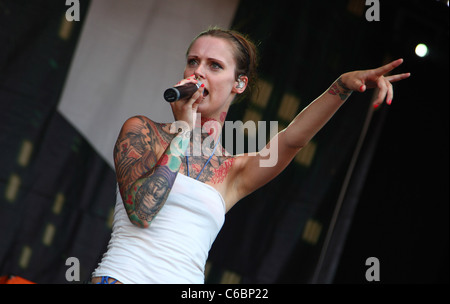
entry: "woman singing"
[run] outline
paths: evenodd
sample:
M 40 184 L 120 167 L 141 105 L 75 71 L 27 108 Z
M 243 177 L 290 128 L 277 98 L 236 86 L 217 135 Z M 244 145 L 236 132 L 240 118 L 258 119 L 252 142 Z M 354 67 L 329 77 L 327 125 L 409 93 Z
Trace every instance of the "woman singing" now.
M 402 58 L 379 68 L 344 73 L 320 96 L 299 113 L 287 127 L 272 138 L 265 148 L 258 153 L 231 155 L 221 146 L 221 131 L 229 108 L 236 97 L 250 90 L 255 83 L 257 59 L 255 46 L 242 35 L 234 31 L 212 28 L 198 35 L 187 49 L 184 77 L 177 85 L 189 83 L 201 83 L 198 90 L 190 97 L 170 103 L 174 117 L 174 123 L 158 123 L 144 116 L 131 117 L 123 124 L 114 149 L 115 167 L 120 194 L 116 203 L 112 236 L 106 253 L 92 276 L 92 283 L 204 283 L 204 269 L 209 251 L 224 222 L 225 214 L 240 200 L 267 183 L 283 171 L 295 156 L 327 122 L 347 99 L 353 91 L 364 92 L 368 89 L 377 88 L 378 93 L 374 101 L 374 106 L 392 102 L 393 94 L 392 83 L 409 77 L 409 73 L 390 76 L 384 76 L 402 63 Z M 260 161 L 273 152 L 277 154 L 277 162 L 271 166 L 261 166 Z

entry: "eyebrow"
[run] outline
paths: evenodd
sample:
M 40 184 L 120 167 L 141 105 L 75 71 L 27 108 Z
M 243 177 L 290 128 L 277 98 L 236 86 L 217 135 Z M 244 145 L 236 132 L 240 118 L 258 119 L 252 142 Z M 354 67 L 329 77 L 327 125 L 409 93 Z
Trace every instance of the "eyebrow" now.
M 210 58 L 205 58 L 209 61 L 215 61 L 223 65 L 227 65 L 226 64 L 223 60 L 215 59 L 217 58 L 208 57 Z M 200 57 L 196 55 L 187 55 L 187 59 L 200 59 Z

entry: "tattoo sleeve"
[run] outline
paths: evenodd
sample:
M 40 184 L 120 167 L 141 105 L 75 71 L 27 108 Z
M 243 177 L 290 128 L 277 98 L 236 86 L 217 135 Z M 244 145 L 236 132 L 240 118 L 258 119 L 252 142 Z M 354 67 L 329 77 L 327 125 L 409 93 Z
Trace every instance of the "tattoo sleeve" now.
M 340 77 L 331 85 L 331 86 L 328 91 L 329 94 L 339 96 L 342 101 L 344 101 L 351 95 L 352 91 L 353 90 L 348 89 L 342 81 Z
M 162 208 L 169 194 L 181 165 L 183 154 L 178 153 L 180 149 L 189 145 L 190 137 L 185 134 L 175 136 L 162 155 L 156 163 L 157 156 L 154 150 L 157 144 L 157 137 L 159 133 L 155 126 L 141 119 L 141 123 L 136 123 L 130 127 L 126 127 L 129 132 L 121 132 L 115 148 L 115 156 L 116 172 L 121 192 L 122 199 L 130 221 L 137 226 L 143 228 L 148 227 L 150 223 Z M 177 153 L 173 152 L 177 149 Z

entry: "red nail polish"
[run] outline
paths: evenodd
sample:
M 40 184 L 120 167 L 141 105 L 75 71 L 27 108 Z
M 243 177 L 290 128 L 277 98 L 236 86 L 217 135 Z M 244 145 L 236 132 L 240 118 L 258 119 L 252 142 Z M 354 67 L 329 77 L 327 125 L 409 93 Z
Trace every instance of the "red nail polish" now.
M 359 88 L 359 92 L 360 90 L 362 92 L 364 88 L 364 85 L 363 85 Z
M 388 103 L 386 104 L 391 105 L 392 101 L 392 99 L 391 99 L 386 102 Z
M 202 83 L 201 87 L 203 88 L 205 85 Z
M 379 105 L 378 104 L 374 104 L 373 107 L 374 109 L 378 108 Z

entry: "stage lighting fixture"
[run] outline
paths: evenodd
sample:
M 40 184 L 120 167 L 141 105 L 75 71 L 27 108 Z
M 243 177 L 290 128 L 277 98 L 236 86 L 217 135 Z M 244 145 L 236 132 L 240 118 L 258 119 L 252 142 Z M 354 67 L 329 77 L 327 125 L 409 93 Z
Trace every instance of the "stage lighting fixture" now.
M 420 57 L 425 57 L 428 53 L 428 48 L 425 44 L 421 43 L 416 46 L 415 51 L 416 55 Z

